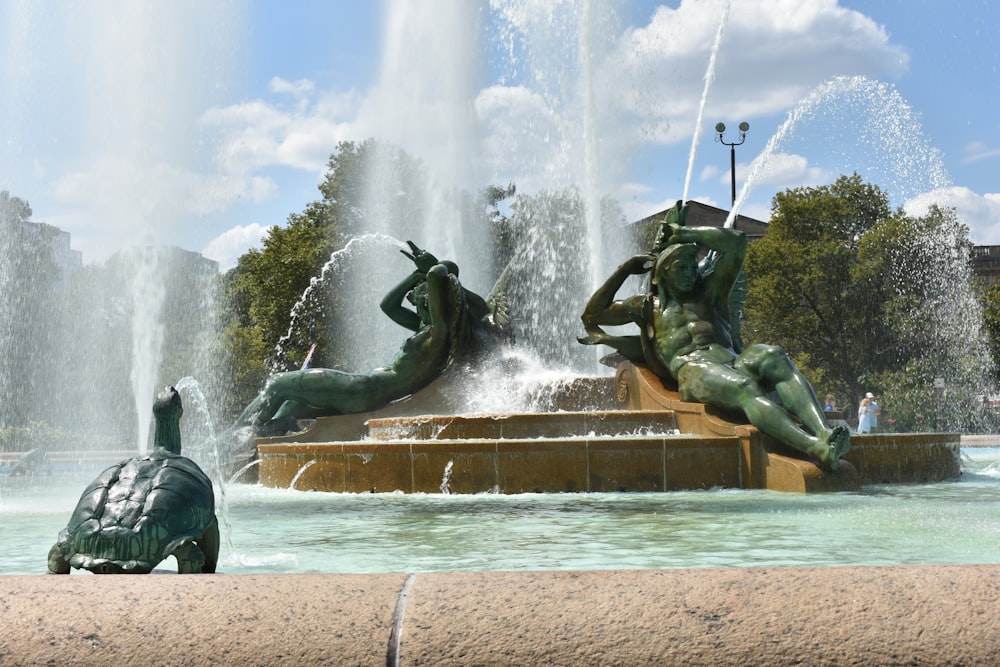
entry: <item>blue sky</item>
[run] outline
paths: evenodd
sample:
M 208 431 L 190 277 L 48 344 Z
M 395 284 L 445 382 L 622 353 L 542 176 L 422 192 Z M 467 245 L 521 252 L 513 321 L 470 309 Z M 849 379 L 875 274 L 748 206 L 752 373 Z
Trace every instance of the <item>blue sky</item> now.
M 0 187 L 31 202 L 35 218 L 67 229 L 87 262 L 101 261 L 123 245 L 153 240 L 203 252 L 228 268 L 263 232 L 316 199 L 326 160 L 339 141 L 379 136 L 401 144 L 448 178 L 503 184 L 512 179 L 523 191 L 575 182 L 619 198 L 630 218 L 649 216 L 682 196 L 710 52 L 728 4 L 721 0 L 603 2 L 599 0 L 426 0 L 371 2 L 344 0 L 117 2 L 38 2 L 0 4 L 0 75 L 5 94 L 0 102 Z M 715 141 L 714 123 L 748 121 L 752 129 L 736 152 L 738 189 L 755 173 L 741 212 L 766 220 L 773 194 L 788 187 L 826 184 L 853 170 L 888 190 L 893 202 L 918 212 L 931 201 L 956 207 L 978 244 L 1000 244 L 1000 91 L 999 8 L 988 0 L 731 0 L 719 43 L 714 84 L 710 87 L 687 197 L 729 209 L 729 150 Z M 579 70 L 579 30 L 590 25 L 589 98 Z M 818 104 L 802 107 L 820 89 Z

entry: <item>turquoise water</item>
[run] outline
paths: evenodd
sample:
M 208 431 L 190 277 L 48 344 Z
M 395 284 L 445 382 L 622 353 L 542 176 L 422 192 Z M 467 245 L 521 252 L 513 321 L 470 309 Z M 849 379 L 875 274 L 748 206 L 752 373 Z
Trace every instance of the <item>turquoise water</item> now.
M 765 491 L 721 490 L 644 494 L 409 495 L 399 494 L 332 494 L 271 489 L 248 485 L 227 485 L 220 573 L 369 573 L 449 571 L 844 565 L 1000 563 L 1000 448 L 963 449 L 963 473 L 960 480 L 935 484 L 868 487 L 861 492 L 805 496 Z M 66 522 L 88 478 L 54 485 L 7 479 L 0 486 L 0 574 L 35 574 L 44 572 L 47 551 Z M 175 567 L 171 558 L 161 568 Z

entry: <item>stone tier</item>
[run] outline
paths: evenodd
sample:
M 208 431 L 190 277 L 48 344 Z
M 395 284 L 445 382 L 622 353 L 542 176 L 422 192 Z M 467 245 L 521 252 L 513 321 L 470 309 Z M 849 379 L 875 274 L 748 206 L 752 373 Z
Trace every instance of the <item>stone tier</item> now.
M 406 414 L 401 406 L 375 413 L 318 419 L 311 429 L 298 434 L 258 440 L 259 478 L 265 486 L 336 492 L 476 493 L 575 492 L 639 492 L 708 489 L 713 487 L 780 490 L 794 492 L 856 491 L 864 483 L 923 483 L 955 478 L 960 474 L 959 434 L 905 434 L 853 436 L 851 450 L 836 473 L 826 473 L 799 454 L 768 438 L 741 415 L 719 411 L 705 405 L 684 402 L 647 369 L 626 362 L 619 365 L 613 385 L 598 379 L 580 381 L 580 394 L 592 400 L 595 387 L 612 388 L 620 410 L 565 410 L 548 412 L 476 415 Z M 419 395 L 404 410 L 429 403 Z M 563 405 L 580 404 L 568 390 Z

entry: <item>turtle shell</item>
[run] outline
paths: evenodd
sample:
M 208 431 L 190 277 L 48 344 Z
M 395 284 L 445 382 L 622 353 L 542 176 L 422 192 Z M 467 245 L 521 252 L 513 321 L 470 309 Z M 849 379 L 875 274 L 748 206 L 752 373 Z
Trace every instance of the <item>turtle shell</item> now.
M 129 459 L 106 469 L 85 489 L 65 529 L 60 533 L 57 546 L 71 567 L 103 572 L 147 573 L 184 543 L 200 540 L 214 519 L 214 495 L 211 481 L 193 460 L 157 448 L 150 455 Z

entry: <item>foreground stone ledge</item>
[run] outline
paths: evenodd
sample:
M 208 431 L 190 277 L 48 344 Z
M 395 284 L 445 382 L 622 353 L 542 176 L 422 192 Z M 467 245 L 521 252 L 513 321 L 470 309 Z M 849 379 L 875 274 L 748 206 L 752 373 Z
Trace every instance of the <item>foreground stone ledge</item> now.
M 220 665 L 334 664 L 341 665 L 623 665 L 650 664 L 719 665 L 1000 665 L 1000 565 L 940 566 L 448 573 L 359 575 L 341 574 L 137 576 L 0 576 L 0 665 Z

